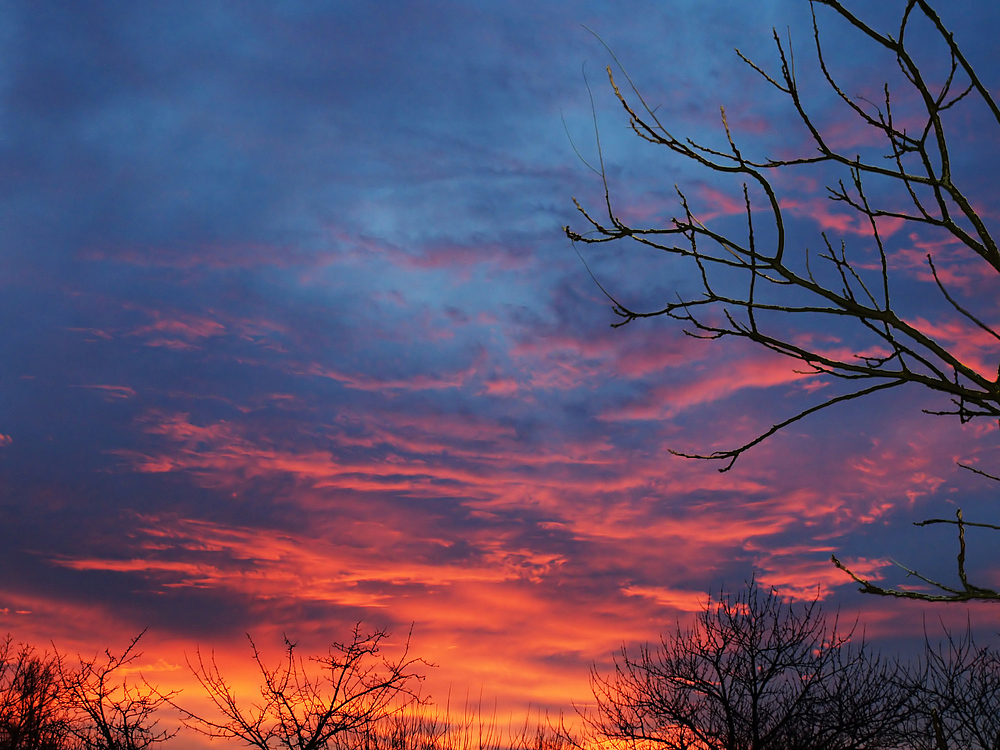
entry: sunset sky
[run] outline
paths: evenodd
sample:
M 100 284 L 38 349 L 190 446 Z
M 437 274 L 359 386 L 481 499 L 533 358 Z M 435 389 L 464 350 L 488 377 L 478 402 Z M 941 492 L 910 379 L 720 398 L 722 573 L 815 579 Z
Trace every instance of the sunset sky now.
M 571 198 L 599 210 L 604 188 L 584 162 L 598 158 L 589 86 L 616 208 L 635 222 L 666 224 L 677 211 L 676 183 L 706 221 L 738 218 L 740 191 L 636 139 L 606 80 L 612 48 L 659 117 L 678 132 L 724 144 L 719 105 L 744 150 L 760 157 L 810 153 L 812 146 L 788 103 L 735 57 L 734 47 L 776 71 L 771 28 L 790 38 L 817 119 L 849 153 L 871 139 L 818 82 L 808 4 L 801 0 L 612 2 L 199 2 L 8 3 L 0 9 L 0 524 L 0 627 L 18 638 L 73 653 L 118 648 L 146 627 L 144 670 L 153 683 L 191 688 L 184 655 L 211 648 L 236 672 L 247 667 L 245 633 L 272 650 L 285 634 L 313 650 L 345 637 L 354 622 L 389 629 L 396 649 L 412 626 L 411 652 L 431 662 L 424 689 L 437 701 L 469 695 L 505 709 L 567 710 L 588 700 L 590 667 L 605 668 L 617 647 L 655 638 L 700 608 L 708 591 L 738 587 L 750 576 L 792 598 L 819 595 L 881 644 L 906 644 L 928 623 L 963 622 L 968 611 L 867 598 L 828 562 L 831 553 L 886 583 L 903 583 L 889 559 L 947 578 L 957 550 L 953 529 L 915 529 L 910 522 L 964 510 L 966 518 L 997 523 L 995 485 L 955 466 L 958 459 L 997 472 L 997 425 L 924 415 L 947 402 L 918 388 L 847 405 L 799 423 L 743 456 L 731 472 L 669 454 L 729 448 L 838 391 L 838 385 L 797 372 L 795 363 L 740 342 L 697 340 L 658 318 L 611 329 L 615 316 L 561 227 L 584 227 Z M 994 370 L 1000 346 L 941 311 L 922 259 L 930 249 L 962 298 L 989 322 L 1000 322 L 996 280 L 939 239 L 887 225 L 890 264 L 908 315 L 940 330 L 967 359 Z M 824 175 L 803 170 L 778 181 L 794 250 L 820 246 L 820 231 L 864 254 L 872 242 L 865 224 L 825 198 Z M 697 290 L 690 270 L 631 248 L 579 248 L 601 284 L 642 307 Z M 997 131 L 979 127 L 980 108 L 955 111 L 953 146 L 960 180 L 988 220 L 998 221 Z M 820 7 L 831 64 L 851 94 L 878 100 L 894 63 Z M 938 5 L 985 84 L 1000 94 L 1000 4 L 981 0 Z M 970 566 L 980 583 L 1000 585 L 997 537 L 970 532 Z M 974 625 L 995 633 L 1000 608 L 972 608 Z M 888 1 L 871 23 L 891 31 L 903 3 Z

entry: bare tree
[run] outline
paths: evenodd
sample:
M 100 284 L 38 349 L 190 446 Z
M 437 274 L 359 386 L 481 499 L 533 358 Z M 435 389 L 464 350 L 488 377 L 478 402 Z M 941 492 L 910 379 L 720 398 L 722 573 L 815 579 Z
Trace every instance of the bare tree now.
M 906 725 L 907 746 L 915 750 L 993 750 L 1000 746 L 1000 651 L 977 645 L 969 628 L 960 638 L 948 632 L 944 642 L 934 645 L 926 638 L 924 657 L 917 668 L 908 670 L 905 680 L 905 688 L 911 697 Z
M 380 656 L 380 645 L 387 635 L 383 629 L 364 634 L 359 626 L 355 627 L 350 642 L 333 644 L 327 654 L 308 658 L 319 669 L 311 669 L 296 651 L 296 644 L 286 638 L 283 661 L 276 667 L 268 667 L 251 638 L 250 646 L 262 680 L 259 703 L 239 700 L 235 690 L 221 673 L 213 657 L 206 662 L 199 651 L 190 669 L 222 716 L 218 718 L 200 716 L 171 702 L 187 717 L 186 725 L 211 737 L 239 740 L 260 750 L 317 750 L 364 747 L 365 736 L 383 719 L 419 699 L 414 683 L 423 678 L 410 670 L 423 661 L 409 656 L 409 638 L 399 658 L 393 661 Z
M 742 338 L 796 361 L 805 372 L 842 381 L 845 391 L 781 420 L 755 438 L 736 447 L 707 454 L 677 454 L 724 463 L 720 471 L 728 471 L 742 454 L 782 429 L 822 409 L 903 386 L 916 385 L 950 398 L 951 408 L 925 411 L 958 417 L 959 421 L 1000 417 L 1000 372 L 982 372 L 966 348 L 902 310 L 898 294 L 901 281 L 892 271 L 885 235 L 886 222 L 900 223 L 968 250 L 965 271 L 992 280 L 1000 271 L 1000 250 L 988 227 L 983 207 L 962 187 L 949 141 L 956 127 L 969 127 L 960 117 L 980 117 L 987 129 L 1000 126 L 1000 107 L 928 0 L 906 0 L 895 32 L 880 33 L 837 0 L 810 0 L 816 56 L 824 83 L 862 128 L 876 135 L 884 145 L 881 153 L 865 156 L 837 149 L 808 105 L 808 92 L 798 81 L 790 44 L 774 33 L 780 70 L 772 74 L 736 50 L 741 59 L 787 98 L 815 149 L 798 157 L 753 159 L 741 150 L 722 109 L 722 127 L 729 147 L 719 150 L 674 133 L 648 105 L 626 74 L 629 87 L 624 92 L 608 67 L 612 88 L 638 136 L 715 174 L 740 179 L 746 234 L 733 235 L 703 223 L 686 195 L 678 189 L 680 210 L 666 226 L 632 226 L 615 210 L 602 160 L 606 219 L 576 203 L 587 229 L 564 228 L 571 241 L 582 243 L 632 242 L 689 261 L 691 277 L 700 285 L 700 295 L 669 301 L 654 309 L 639 310 L 604 289 L 622 325 L 641 318 L 664 316 L 680 321 L 689 335 L 705 339 Z M 790 247 L 775 173 L 810 168 L 842 173 L 827 189 L 829 199 L 855 212 L 869 229 L 871 238 L 861 253 L 823 232 L 817 253 Z M 816 6 L 825 6 L 873 46 L 894 56 L 907 92 L 898 97 L 885 82 L 878 102 L 851 97 L 834 75 L 824 54 Z M 934 295 L 946 311 L 941 321 L 957 321 L 999 342 L 1000 333 L 987 317 L 994 300 L 978 307 L 939 272 L 942 259 L 926 254 L 927 299 Z M 938 519 L 927 522 L 957 524 L 961 542 L 959 585 L 950 586 L 919 576 L 941 593 L 884 588 L 852 575 L 867 593 L 933 600 L 1000 599 L 998 591 L 968 583 L 964 565 L 964 522 Z M 925 71 L 926 39 L 914 38 L 918 23 L 939 39 L 942 65 Z M 834 330 L 858 352 L 844 355 L 843 346 L 823 345 L 823 339 L 795 333 Z M 998 478 L 965 464 L 964 468 L 994 479 Z
M 173 693 L 163 694 L 143 681 L 130 683 L 125 673 L 141 655 L 136 648 L 144 632 L 132 640 L 120 655 L 106 650 L 103 658 L 95 657 L 88 660 L 78 656 L 79 666 L 74 669 L 67 669 L 64 661 L 60 660 L 60 680 L 65 700 L 75 714 L 68 730 L 79 742 L 82 750 L 144 750 L 173 737 L 177 732 L 158 728 L 157 712 L 170 700 L 177 696 Z
M 62 750 L 68 746 L 68 719 L 61 693 L 60 674 L 61 669 L 58 655 L 40 654 L 29 644 L 15 644 L 9 634 L 0 643 L 0 750 Z
M 589 719 L 601 737 L 642 750 L 873 750 L 897 747 L 899 722 L 907 694 L 897 677 L 897 667 L 882 660 L 861 638 L 852 643 L 853 631 L 839 632 L 836 620 L 828 625 L 816 601 L 797 607 L 782 602 L 773 591 L 764 592 L 752 581 L 737 596 L 721 594 L 717 601 L 709 601 L 690 630 L 678 629 L 655 647 L 643 646 L 635 653 L 623 648 L 611 676 L 592 675 L 598 713 Z

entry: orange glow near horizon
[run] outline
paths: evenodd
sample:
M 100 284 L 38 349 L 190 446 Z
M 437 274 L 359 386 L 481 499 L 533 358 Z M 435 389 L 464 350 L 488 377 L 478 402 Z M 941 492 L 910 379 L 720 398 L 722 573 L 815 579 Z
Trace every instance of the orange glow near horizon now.
M 304 519 L 284 529 L 222 523 L 175 514 L 134 515 L 128 545 L 111 556 L 56 556 L 51 564 L 82 575 L 127 576 L 152 592 L 204 592 L 231 601 L 252 616 L 246 631 L 273 657 L 284 635 L 315 651 L 345 636 L 354 622 L 390 629 L 395 648 L 412 626 L 411 653 L 427 661 L 425 691 L 436 703 L 471 696 L 512 715 L 530 709 L 553 715 L 590 702 L 589 668 L 605 669 L 620 646 L 654 640 L 700 610 L 713 592 L 664 582 L 696 577 L 726 554 L 754 559 L 760 582 L 793 599 L 827 598 L 846 581 L 826 560 L 837 545 L 796 539 L 797 529 L 826 529 L 838 535 L 893 512 L 894 504 L 871 503 L 892 488 L 906 503 L 941 488 L 948 456 L 933 459 L 932 437 L 877 441 L 866 455 L 824 462 L 824 481 L 803 489 L 760 462 L 748 471 L 720 474 L 683 459 L 617 454 L 602 442 L 565 445 L 560 452 L 524 451 L 506 430 L 467 431 L 462 444 L 452 421 L 374 423 L 368 437 L 349 436 L 329 451 L 283 447 L 251 437 L 227 421 L 197 426 L 187 415 L 150 412 L 142 419 L 146 433 L 162 438 L 160 454 L 119 450 L 118 457 L 139 474 L 181 473 L 235 503 L 254 482 L 281 482 L 288 487 L 277 497 L 287 517 Z M 15 637 L 56 644 L 64 653 L 98 651 L 134 636 L 107 612 L 54 599 L 6 596 L 4 620 Z M 246 642 L 238 631 L 201 638 L 167 636 L 152 624 L 143 644 L 149 673 L 169 688 L 199 693 L 183 661 L 197 650 L 216 652 L 238 684 L 253 685 Z M 523 539 L 523 531 L 497 520 L 505 512 L 536 514 L 536 534 L 554 534 L 571 546 L 541 548 Z M 443 486 L 466 521 L 458 530 L 442 525 L 422 505 L 442 496 Z M 395 450 L 398 459 L 337 461 L 335 455 L 357 446 Z M 887 561 L 849 557 L 855 571 L 879 579 Z M 891 617 L 892 606 L 877 602 L 865 618 Z M 476 552 L 448 562 L 449 553 L 459 541 Z M 692 497 L 684 506 L 663 505 L 665 497 Z M 577 502 L 583 491 L 608 502 Z M 727 500 L 736 493 L 745 499 L 738 507 Z

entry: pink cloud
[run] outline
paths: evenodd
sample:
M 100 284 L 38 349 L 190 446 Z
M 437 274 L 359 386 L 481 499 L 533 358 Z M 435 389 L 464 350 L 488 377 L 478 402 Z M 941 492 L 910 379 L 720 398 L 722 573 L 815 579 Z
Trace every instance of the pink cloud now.
M 350 249 L 343 256 L 354 262 L 371 263 L 374 255 L 399 268 L 422 270 L 432 270 L 445 269 L 461 278 L 467 278 L 472 268 L 479 266 L 492 266 L 507 270 L 523 268 L 532 261 L 532 254 L 525 249 L 495 242 L 477 242 L 469 244 L 461 244 L 445 240 L 429 241 L 416 250 L 402 248 L 392 243 L 365 236 L 357 236 L 335 228 L 331 233 L 336 242 Z
M 475 366 L 443 376 L 416 374 L 400 379 L 383 379 L 363 374 L 351 375 L 313 363 L 305 370 L 306 374 L 332 379 L 356 390 L 379 392 L 379 391 L 396 390 L 418 391 L 423 390 L 437 390 L 463 387 L 469 378 L 477 372 Z
M 136 394 L 135 390 L 128 386 L 99 384 L 101 385 L 77 385 L 72 387 L 97 390 L 104 393 L 109 400 L 116 400 L 133 398 Z
M 83 333 L 87 334 L 95 338 L 91 339 L 91 341 L 102 340 L 109 340 L 113 338 L 113 336 L 107 332 L 103 330 L 95 328 L 90 328 L 68 327 L 66 330 Z
M 668 383 L 654 387 L 641 399 L 625 405 L 606 410 L 601 414 L 602 418 L 610 421 L 629 420 L 655 420 L 666 419 L 690 407 L 722 400 L 741 390 L 753 388 L 766 388 L 813 380 L 817 376 L 796 370 L 796 363 L 779 355 L 756 351 L 742 357 L 695 367 L 689 374 L 697 376 L 678 383 Z
M 862 125 L 860 120 L 851 114 L 846 113 L 845 118 L 823 124 L 822 131 L 824 139 L 830 147 L 836 151 L 846 152 L 850 153 L 859 148 L 888 148 L 888 142 L 884 135 L 873 128 Z M 919 129 L 921 125 L 918 120 L 904 116 L 894 123 L 898 127 L 907 127 L 902 123 L 907 122 L 913 127 Z M 868 98 L 877 102 L 883 93 L 879 92 Z
M 270 351 L 285 352 L 278 338 L 292 333 L 284 324 L 264 318 L 251 319 L 210 309 L 207 315 L 198 315 L 182 311 L 147 308 L 125 303 L 123 309 L 138 312 L 150 318 L 151 322 L 116 334 L 144 339 L 145 346 L 185 350 L 194 350 L 206 345 L 209 341 L 225 336 L 235 336 L 242 340 L 252 342 Z M 110 338 L 116 331 L 105 335 Z
M 518 393 L 519 389 L 519 384 L 514 378 L 502 378 L 495 380 L 490 380 L 485 382 L 485 394 L 493 396 L 512 396 Z
M 873 237 L 871 225 L 867 217 L 841 204 L 836 204 L 824 196 L 806 199 L 798 199 L 784 198 L 779 201 L 781 209 L 798 216 L 811 219 L 817 223 L 821 229 L 827 231 L 831 230 L 838 235 L 851 234 L 863 237 Z M 905 220 L 893 217 L 880 217 L 876 220 L 880 236 L 887 239 L 904 227 Z
M 223 334 L 226 329 L 222 324 L 215 320 L 187 315 L 179 315 L 175 317 L 161 317 L 162 313 L 154 311 L 153 315 L 157 318 L 154 323 L 134 329 L 131 335 L 140 336 L 146 336 L 156 334 L 179 337 L 190 340 L 195 340 Z
M 576 337 L 563 334 L 552 334 L 519 342 L 511 348 L 510 352 L 530 388 L 542 390 L 570 390 L 583 386 L 588 387 L 609 377 L 639 379 L 681 365 L 689 367 L 711 355 L 710 349 L 691 339 L 677 329 L 668 333 L 662 331 L 640 332 L 613 332 L 587 337 Z
M 957 314 L 950 319 L 931 322 L 921 317 L 906 320 L 907 323 L 931 338 L 941 343 L 964 364 L 988 379 L 996 379 L 998 371 L 998 355 L 1000 355 L 1000 340 Z
M 996 313 L 997 284 L 996 276 L 981 258 L 957 239 L 949 235 L 940 238 L 928 239 L 914 233 L 908 236 L 913 246 L 897 249 L 889 255 L 890 267 L 923 282 L 936 285 L 927 257 L 931 255 L 939 279 L 953 296 L 958 292 L 968 298 L 977 297 L 973 304 L 980 307 L 986 302 L 990 303 L 990 313 Z M 940 291 L 935 291 L 934 295 L 940 295 Z
M 701 186 L 699 190 L 699 197 L 709 205 L 710 209 L 708 213 L 701 211 L 695 211 L 696 219 L 707 222 L 720 216 L 728 216 L 745 214 L 746 208 L 740 193 L 728 193 L 709 186 Z

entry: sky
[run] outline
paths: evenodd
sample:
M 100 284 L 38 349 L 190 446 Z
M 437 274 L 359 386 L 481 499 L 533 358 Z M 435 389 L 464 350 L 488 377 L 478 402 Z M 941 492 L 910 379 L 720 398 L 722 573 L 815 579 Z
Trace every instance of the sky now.
M 505 710 L 571 711 L 588 701 L 590 668 L 606 669 L 616 648 L 655 639 L 699 610 L 709 592 L 740 587 L 751 576 L 791 598 L 819 597 L 889 649 L 919 639 L 925 622 L 966 622 L 995 633 L 998 609 L 930 606 L 866 597 L 828 561 L 831 554 L 887 584 L 906 583 L 890 560 L 947 578 L 957 552 L 953 528 L 914 529 L 911 522 L 964 510 L 967 519 L 997 523 L 993 484 L 956 466 L 960 459 L 995 468 L 997 425 L 928 416 L 943 400 L 914 388 L 823 412 L 780 433 L 743 456 L 731 472 L 670 454 L 731 447 L 835 393 L 837 386 L 751 344 L 691 339 L 677 323 L 656 318 L 614 329 L 612 308 L 590 274 L 635 305 L 651 307 L 696 289 L 691 269 L 626 247 L 573 247 L 561 227 L 584 228 L 572 201 L 601 208 L 595 123 L 616 209 L 632 221 L 666 225 L 677 210 L 677 184 L 707 222 L 738 220 L 740 191 L 636 138 L 603 73 L 613 51 L 657 114 L 677 131 L 721 144 L 720 104 L 745 151 L 767 156 L 809 152 L 810 144 L 789 103 L 737 59 L 735 47 L 774 72 L 773 28 L 790 39 L 816 120 L 848 151 L 872 145 L 817 79 L 808 5 L 800 0 L 631 2 L 199 2 L 6 3 L 0 10 L 0 471 L 0 626 L 18 639 L 84 654 L 121 647 L 145 628 L 143 671 L 151 681 L 197 693 L 184 658 L 213 648 L 234 675 L 249 679 L 247 632 L 270 654 L 286 635 L 312 650 L 345 638 L 354 623 L 390 631 L 389 653 L 404 643 L 428 662 L 424 691 L 440 703 L 470 696 Z M 975 363 L 995 361 L 998 348 L 943 310 L 921 260 L 930 247 L 967 304 L 989 322 L 1000 319 L 992 276 L 938 239 L 890 226 L 885 231 L 900 303 Z M 821 232 L 870 253 L 871 238 L 857 217 L 826 199 L 824 183 L 846 175 L 800 171 L 776 181 L 789 220 L 790 248 L 817 247 Z M 988 220 L 997 220 L 996 136 L 972 104 L 953 113 L 956 172 Z M 830 62 L 851 95 L 877 97 L 894 64 L 843 23 L 818 9 Z M 979 0 L 938 9 L 989 88 L 1000 94 L 995 44 L 1000 6 Z M 1000 585 L 995 537 L 970 532 L 970 569 L 983 584 Z M 890 31 L 903 4 L 887 1 L 869 21 Z M 940 50 L 928 41 L 919 51 L 940 77 Z M 852 347 L 841 330 L 813 333 Z

